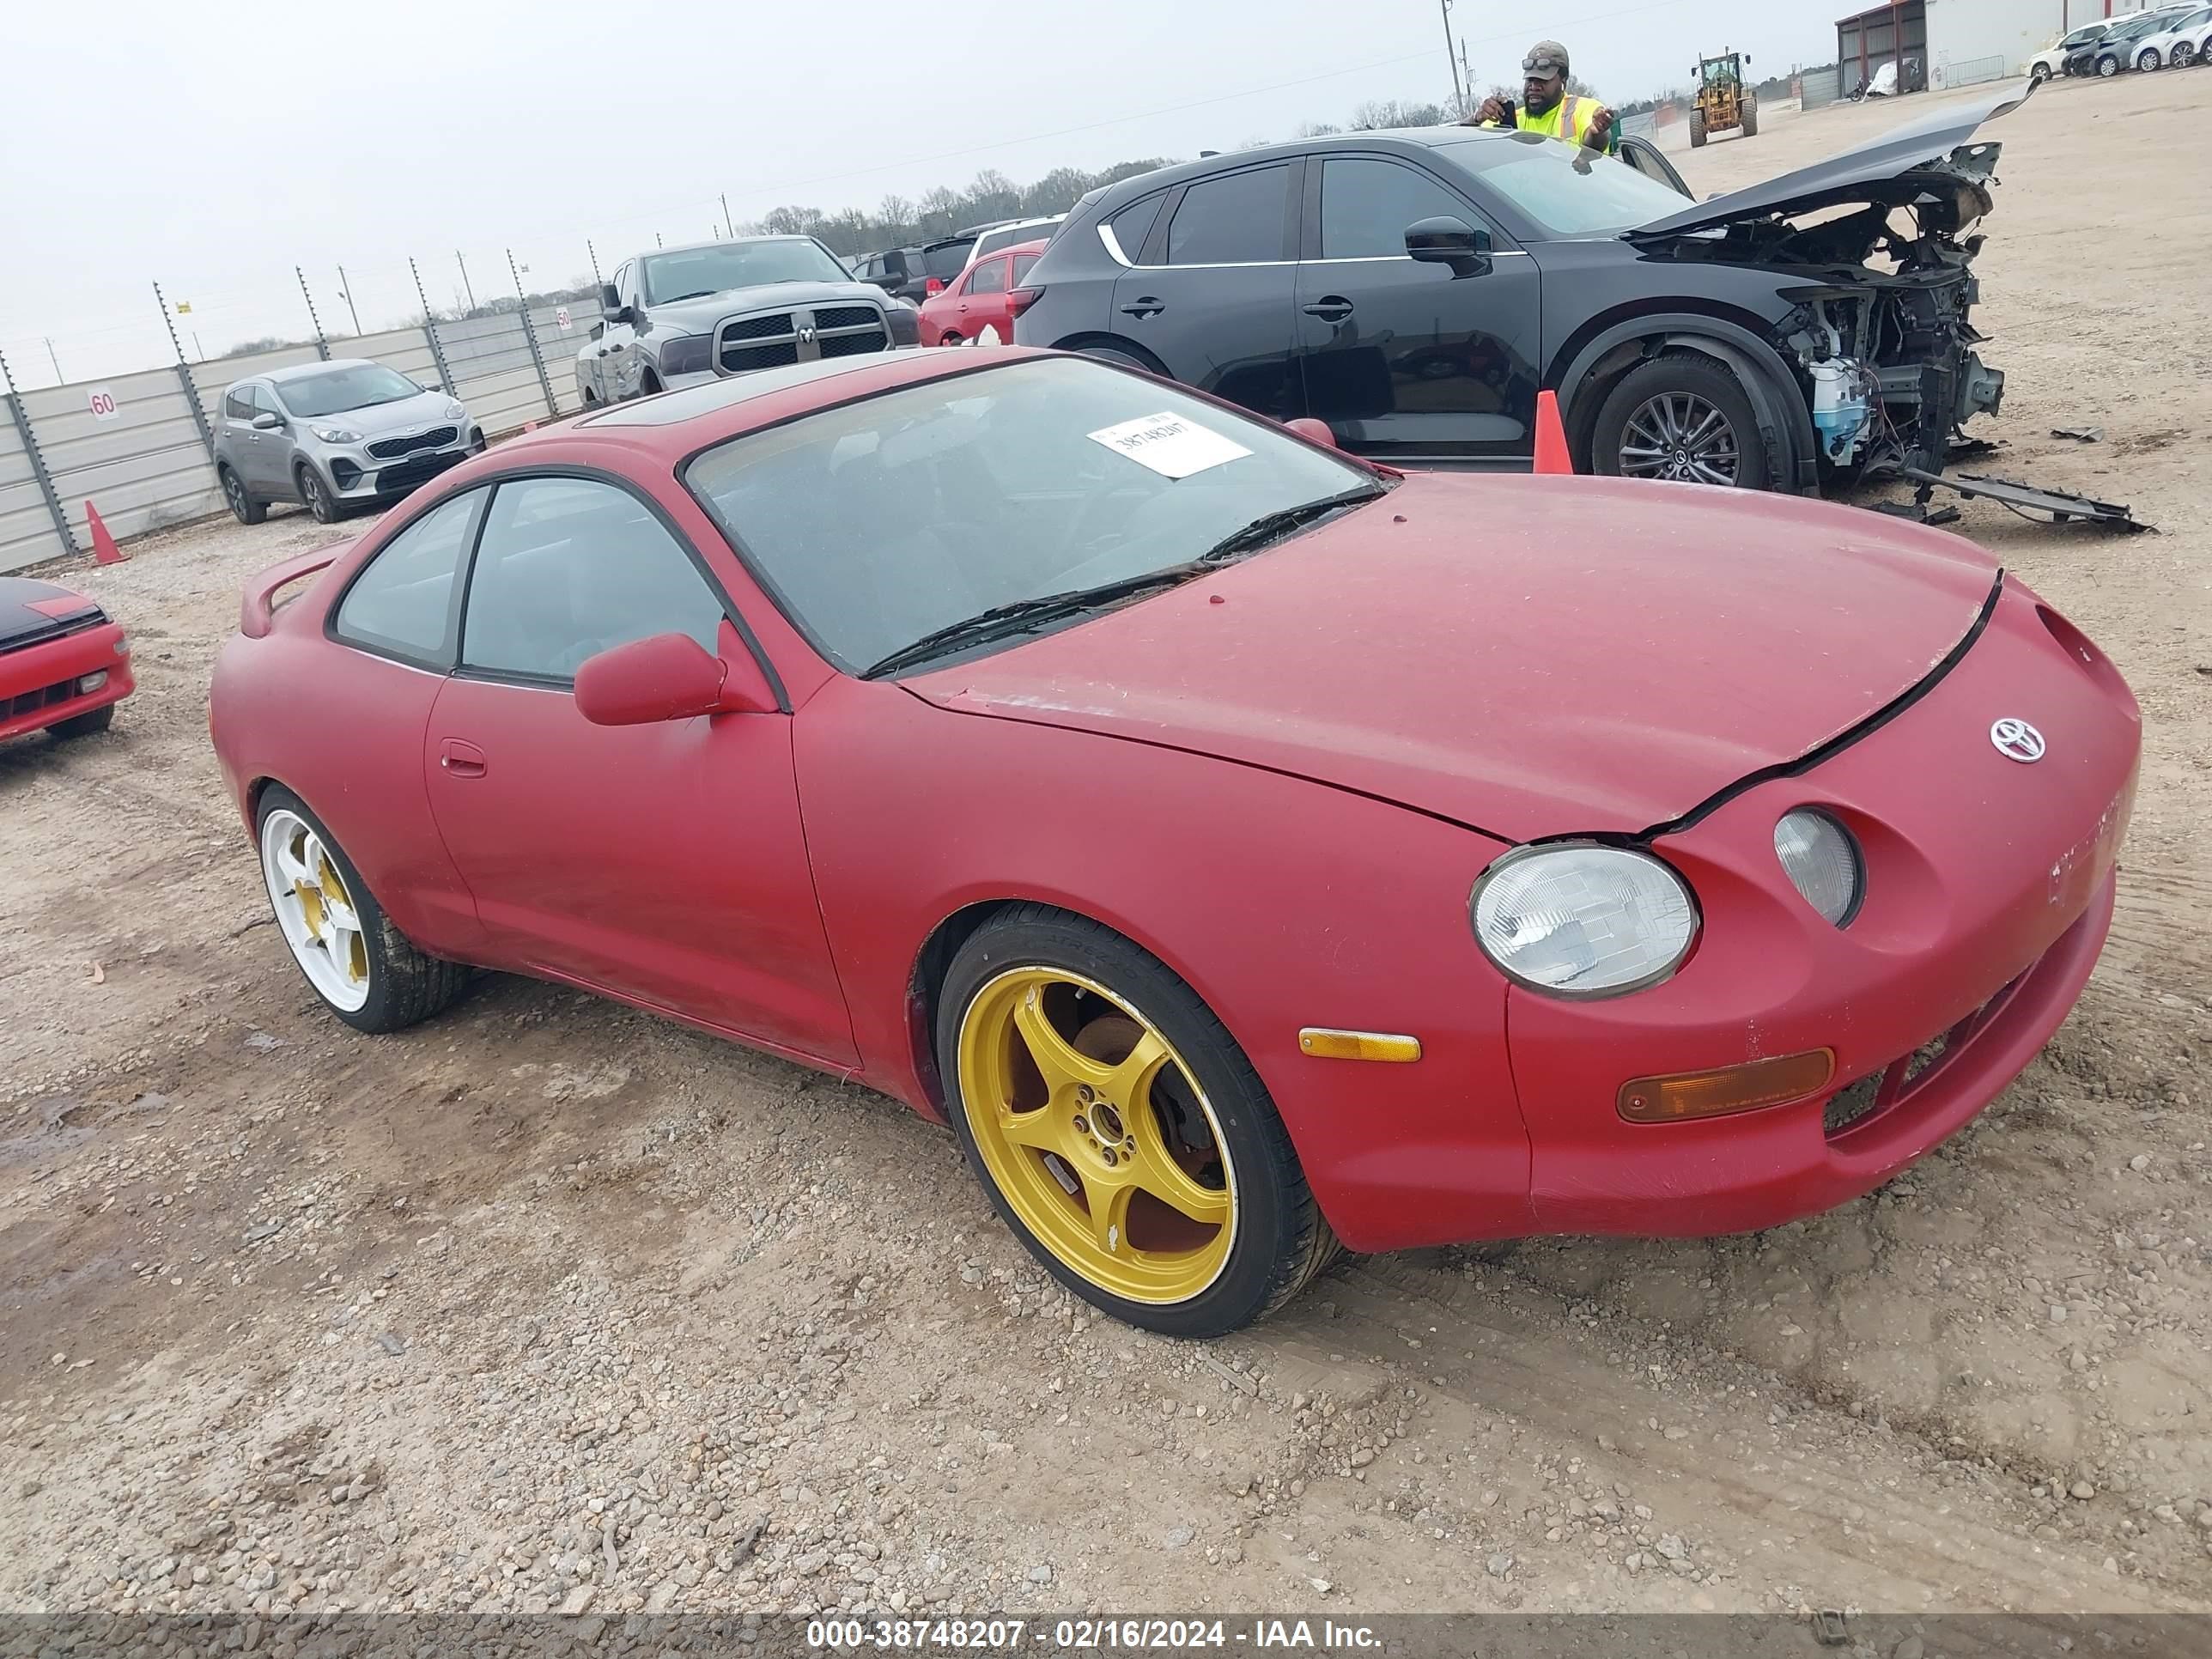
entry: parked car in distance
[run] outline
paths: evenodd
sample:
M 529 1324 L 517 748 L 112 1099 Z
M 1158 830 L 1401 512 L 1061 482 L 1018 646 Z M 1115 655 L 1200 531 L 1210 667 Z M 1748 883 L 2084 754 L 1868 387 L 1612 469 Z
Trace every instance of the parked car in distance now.
M 1065 214 L 1013 221 L 987 229 L 976 237 L 968 256 L 971 264 L 987 254 L 1030 241 L 1047 241 L 1065 218 Z
M 331 523 L 356 506 L 387 504 L 484 447 L 484 435 L 460 401 L 369 359 L 337 359 L 275 370 L 235 381 L 225 389 L 215 418 L 216 471 L 227 502 L 241 524 L 260 524 L 270 502 L 291 501 L 304 504 L 319 523 Z
M 1012 350 L 805 362 L 562 422 L 466 465 L 348 546 L 320 549 L 253 580 L 212 673 L 210 729 L 286 950 L 329 1012 L 368 1033 L 419 1023 L 465 994 L 469 964 L 601 993 L 886 1091 L 951 1127 L 1002 1218 L 1062 1285 L 1117 1317 L 1182 1337 L 1224 1333 L 1285 1304 L 1333 1255 L 1542 1234 L 1698 1235 L 1773 1227 L 1870 1192 L 1960 1131 L 2033 1058 L 2079 996 L 2109 929 L 2142 741 L 2137 705 L 2112 662 L 2014 576 L 1961 537 L 1821 502 L 1584 477 L 1385 474 L 1221 401 L 1078 356 Z M 854 1225 L 912 1226 L 908 1193 L 890 1181 L 857 1189 Z M 1112 805 L 1049 815 L 1008 809 L 1022 799 Z
M 944 289 L 965 267 L 975 238 L 963 235 L 944 239 L 924 245 L 888 250 L 865 257 L 860 278 L 883 289 L 886 293 L 915 304 Z
M 854 277 L 827 247 L 812 237 L 792 235 L 727 239 L 639 253 L 622 264 L 602 291 L 602 323 L 577 355 L 575 370 L 580 394 L 586 405 L 600 405 L 781 364 L 877 351 L 917 343 L 915 308 Z
M 0 740 L 42 729 L 61 740 L 106 731 L 113 719 L 114 706 L 135 690 L 127 634 L 93 598 L 69 587 L 33 578 L 0 575 Z
M 2027 95 L 2018 81 L 1998 91 L 1940 104 L 1905 128 L 1775 180 L 1696 202 L 1665 157 L 1640 138 L 1623 138 L 1620 161 L 1597 161 L 1528 132 L 1456 127 L 1319 137 L 1161 170 L 1115 184 L 1080 204 L 1030 272 L 1016 342 L 1084 351 L 1194 385 L 1279 419 L 1317 417 L 1348 450 L 1395 464 L 1516 469 L 1529 464 L 1539 390 L 1555 389 L 1578 465 L 1596 472 L 1808 492 L 1875 468 L 1944 467 L 1958 428 L 1999 403 L 2003 380 L 1975 354 L 1972 224 L 1989 210 L 1996 144 L 1967 144 L 1982 123 Z M 1902 242 L 1884 227 L 1908 207 L 1917 230 Z M 1912 276 L 1900 284 L 1887 269 L 1893 256 Z
M 2066 72 L 2069 58 L 2099 42 L 2112 26 L 2109 21 L 2101 20 L 2075 29 L 2052 42 L 2029 59 L 2027 71 L 2033 80 L 2040 82 Z
M 2185 67 L 2201 60 L 2208 37 L 2212 37 L 2212 6 L 2199 6 L 2172 21 L 2164 27 L 2138 40 L 2134 48 L 2135 67 L 2140 71 L 2154 71 L 2164 67 Z
M 2173 5 L 2142 12 L 2114 21 L 2111 28 L 2095 42 L 2077 51 L 2069 60 L 2069 73 L 2107 78 L 2137 68 L 2137 44 L 2162 31 L 2192 9 L 2189 6 Z
M 975 258 L 946 289 L 924 301 L 920 314 L 921 342 L 927 345 L 1002 345 L 1013 341 L 1015 319 L 1036 295 L 1024 286 L 1029 273 L 1047 245 L 1042 238 L 1000 248 Z

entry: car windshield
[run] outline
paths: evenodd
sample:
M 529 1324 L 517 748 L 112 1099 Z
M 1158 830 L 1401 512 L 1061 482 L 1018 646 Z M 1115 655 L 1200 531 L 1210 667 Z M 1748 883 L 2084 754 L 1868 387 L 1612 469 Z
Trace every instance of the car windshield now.
M 357 364 L 337 367 L 278 384 L 276 388 L 281 401 L 291 414 L 301 418 L 316 418 L 418 396 L 425 389 L 404 375 L 381 364 Z
M 1029 358 L 913 386 L 728 441 L 695 459 L 684 476 L 793 622 L 835 663 L 859 673 L 936 631 L 1009 605 L 1140 578 L 1198 557 L 1258 520 L 1375 484 L 1372 475 L 1267 422 L 1194 398 L 1163 383 L 1082 358 Z
M 969 261 L 973 242 L 953 242 L 925 249 L 921 258 L 926 274 L 943 278 L 948 278 L 959 273 Z
M 1680 210 L 1686 199 L 1677 191 L 1626 165 L 1531 132 L 1466 140 L 1438 146 L 1439 151 L 1474 174 L 1549 237 L 1569 238 L 1616 233 Z
M 726 242 L 648 255 L 642 260 L 643 296 L 647 304 L 663 304 L 753 286 L 796 281 L 848 282 L 851 276 L 818 244 L 805 237 Z

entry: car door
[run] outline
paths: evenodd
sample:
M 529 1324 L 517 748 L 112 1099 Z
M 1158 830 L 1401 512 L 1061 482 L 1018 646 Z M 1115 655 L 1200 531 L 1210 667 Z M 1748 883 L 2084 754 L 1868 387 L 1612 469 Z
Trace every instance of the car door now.
M 975 264 L 964 276 L 956 309 L 960 331 L 968 343 L 994 347 L 1009 342 L 1012 335 L 1012 316 L 1006 295 L 1009 287 L 1009 258 L 1004 255 L 994 255 Z
M 218 410 L 222 455 L 228 461 L 242 482 L 252 487 L 257 484 L 258 444 L 260 434 L 251 426 L 254 410 L 250 385 L 240 383 L 227 389 Z
M 818 1061 L 852 1064 L 854 1044 L 814 896 L 802 832 L 787 714 L 724 714 L 629 726 L 597 726 L 582 718 L 572 693 L 575 672 L 591 655 L 635 639 L 680 631 L 726 657 L 745 651 L 722 595 L 696 554 L 641 497 L 604 478 L 540 473 L 501 480 L 482 523 L 462 620 L 457 669 L 430 713 L 422 762 L 439 830 L 470 888 L 498 963 L 606 991 Z
M 634 395 L 638 383 L 639 352 L 637 349 L 635 261 L 620 265 L 608 287 L 611 289 L 617 310 L 629 308 L 627 320 L 607 316 L 599 342 L 602 395 L 606 402 L 617 402 Z
M 1173 378 L 1281 420 L 1303 412 L 1297 374 L 1293 362 L 1297 165 L 1279 161 L 1209 175 L 1182 185 L 1153 217 L 1141 251 L 1121 246 L 1132 267 L 1114 282 L 1112 328 L 1158 359 Z
M 1657 148 L 1648 140 L 1636 137 L 1624 137 L 1619 140 L 1619 160 L 1689 199 L 1695 200 L 1694 194 L 1677 171 Z
M 1334 154 L 1307 160 L 1304 252 L 1296 280 L 1298 363 L 1308 412 L 1327 422 L 1345 448 L 1379 459 L 1500 463 L 1531 453 L 1540 337 L 1540 276 L 1534 266 L 1466 196 L 1426 170 L 1393 155 Z M 1489 235 L 1492 251 L 1479 269 L 1415 261 L 1405 250 L 1407 228 L 1435 216 L 1455 219 Z
M 275 416 L 278 423 L 274 428 L 255 428 L 246 451 L 252 470 L 248 480 L 257 493 L 280 496 L 297 495 L 290 465 L 295 446 L 295 424 L 270 386 L 257 382 L 249 389 L 254 414 Z

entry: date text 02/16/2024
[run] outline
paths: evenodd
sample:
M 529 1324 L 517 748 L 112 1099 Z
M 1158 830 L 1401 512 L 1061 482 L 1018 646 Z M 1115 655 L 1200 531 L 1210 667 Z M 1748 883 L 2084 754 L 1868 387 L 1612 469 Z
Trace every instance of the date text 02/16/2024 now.
M 1070 1656 L 1133 1652 L 1235 1649 L 1355 1651 L 1381 1646 L 1381 1639 L 1369 1626 L 1298 1618 L 1258 1619 L 1240 1626 L 1222 1620 L 1092 1617 L 1051 1621 L 1016 1619 L 810 1620 L 805 1636 L 809 1650 L 830 1652 L 927 1651 L 981 1653 L 1048 1653 Z

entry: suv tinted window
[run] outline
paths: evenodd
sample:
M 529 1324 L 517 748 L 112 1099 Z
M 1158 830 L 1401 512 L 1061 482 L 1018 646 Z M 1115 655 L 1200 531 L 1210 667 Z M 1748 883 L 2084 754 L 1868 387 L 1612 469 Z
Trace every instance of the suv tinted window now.
M 255 411 L 278 415 L 281 419 L 284 413 L 273 392 L 266 386 L 256 386 L 249 388 L 249 394 Z
M 1276 262 L 1282 258 L 1288 167 L 1278 166 L 1237 173 L 1188 186 L 1169 228 L 1167 259 L 1170 265 Z
M 458 601 L 458 574 L 470 540 L 470 532 L 487 492 L 476 489 L 439 504 L 399 532 L 362 569 L 339 605 L 332 629 L 341 640 L 441 669 L 452 665 Z
M 228 418 L 250 421 L 253 413 L 249 388 L 234 387 L 227 392 L 223 402 L 224 414 Z
M 1107 222 L 1119 246 L 1130 263 L 1140 262 L 1144 247 L 1166 197 L 1164 191 L 1145 198 L 1121 209 Z
M 1328 159 L 1323 162 L 1321 209 L 1321 255 L 1324 259 L 1406 256 L 1404 234 L 1408 227 L 1425 218 L 1448 215 L 1472 223 L 1473 216 L 1468 205 L 1420 171 L 1395 161 L 1352 157 Z
M 976 266 L 969 280 L 966 291 L 970 294 L 990 294 L 1004 292 L 1006 288 L 1006 260 L 1002 258 L 994 258 L 985 260 Z
M 569 681 L 585 659 L 614 647 L 663 632 L 683 632 L 714 653 L 724 614 L 719 601 L 690 558 L 641 501 L 615 486 L 585 479 L 541 477 L 501 483 L 488 514 L 469 586 L 461 646 L 464 666 L 541 681 Z

